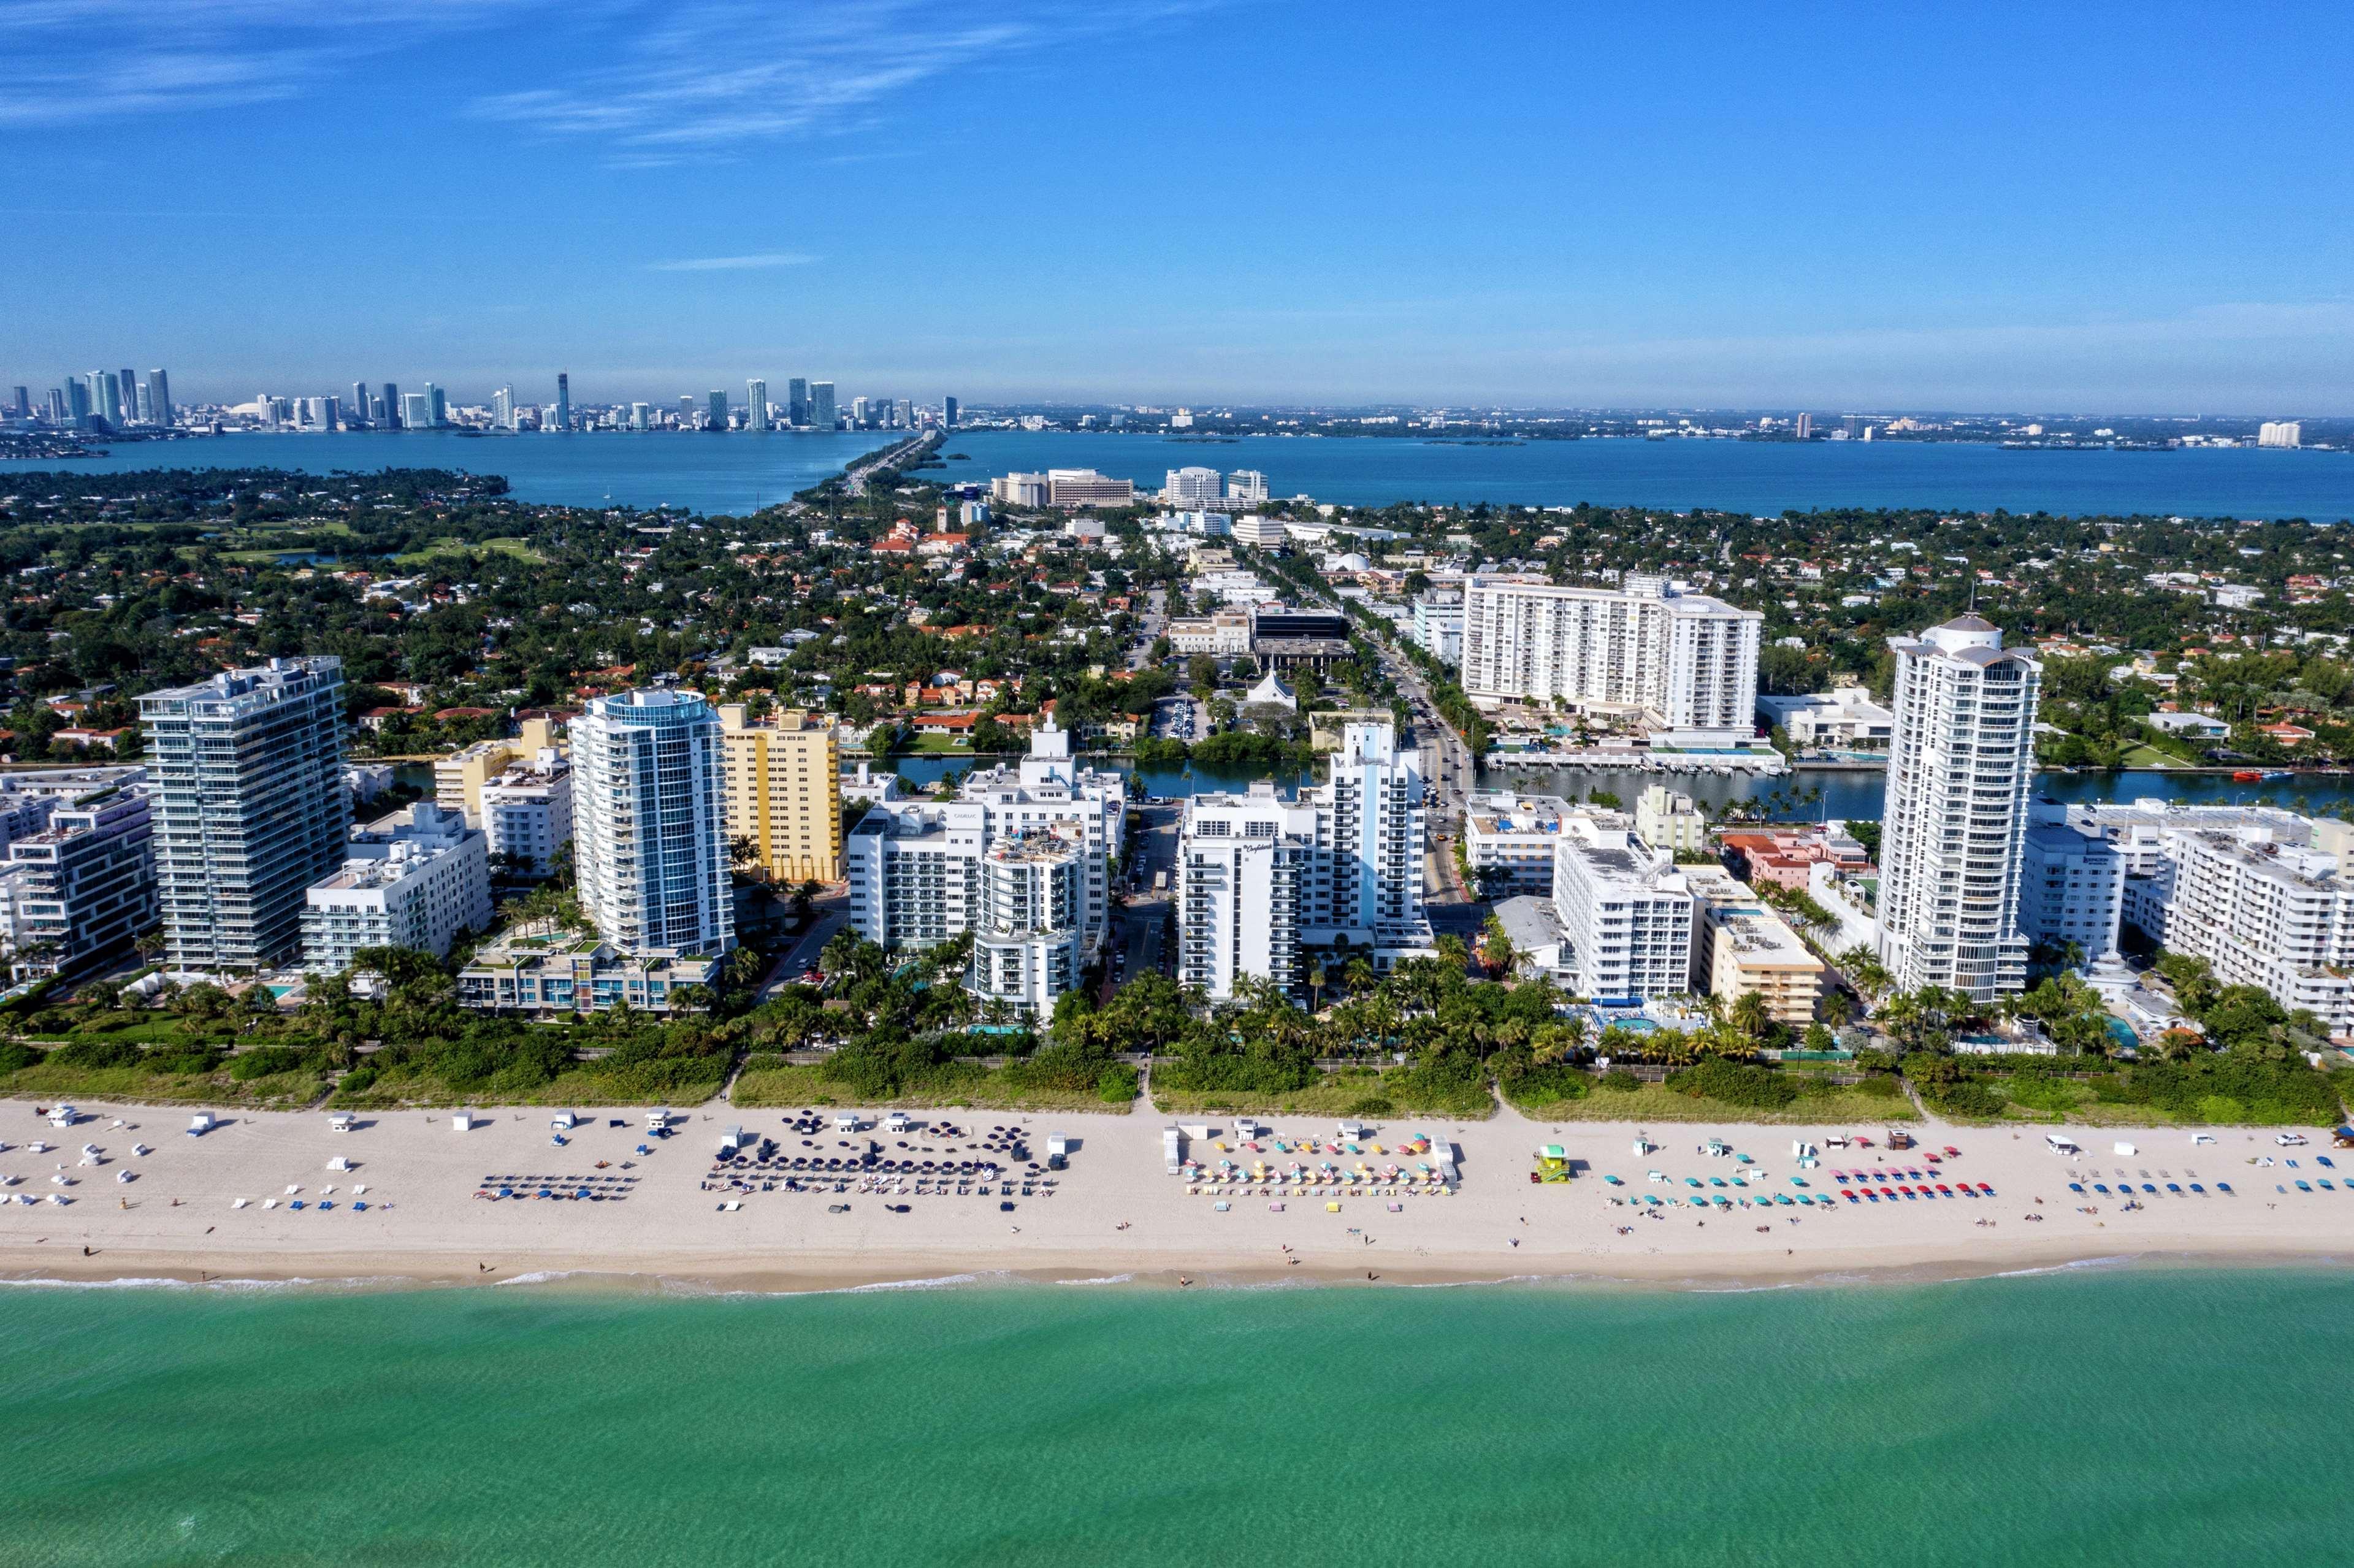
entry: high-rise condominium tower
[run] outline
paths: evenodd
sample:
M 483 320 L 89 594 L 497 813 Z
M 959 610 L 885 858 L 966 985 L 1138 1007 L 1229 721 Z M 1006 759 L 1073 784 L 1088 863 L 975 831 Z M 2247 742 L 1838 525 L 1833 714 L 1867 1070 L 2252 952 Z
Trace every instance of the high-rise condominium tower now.
M 1584 710 L 1643 717 L 1670 730 L 1711 732 L 1730 741 L 1752 735 L 1762 616 L 1706 596 L 1678 593 L 1662 578 L 1629 573 L 1621 589 L 1559 585 L 1522 577 L 1475 574 L 1466 580 L 1461 684 L 1476 705 L 1564 700 Z
M 769 427 L 769 411 L 765 379 L 752 378 L 748 381 L 747 429 L 766 431 Z
M 109 428 L 119 429 L 123 423 L 121 386 L 117 373 L 111 371 L 92 370 L 88 375 L 91 417 L 103 421 Z
M 631 955 L 659 950 L 716 955 L 734 946 L 722 747 L 718 716 L 699 694 L 655 689 L 596 699 L 570 728 L 574 768 L 575 856 L 581 904 L 607 940 Z
M 557 395 L 554 429 L 557 433 L 567 432 L 572 429 L 568 381 L 568 373 L 559 372 L 557 380 Z
M 1413 752 L 1400 752 L 1391 723 L 1347 724 L 1330 782 L 1291 801 L 1263 781 L 1245 795 L 1197 795 L 1190 798 L 1180 834 L 1178 901 L 1180 931 L 1179 980 L 1218 999 L 1232 996 L 1238 980 L 1257 976 L 1289 991 L 1306 985 L 1317 953 L 1363 953 L 1378 968 L 1431 941 L 1424 913 L 1422 788 Z
M 833 430 L 836 427 L 835 389 L 832 382 L 811 382 L 810 388 L 811 409 L 809 421 L 812 428 L 822 430 Z
M 960 408 L 960 401 L 955 396 L 947 396 L 943 401 L 943 429 L 952 429 L 956 428 Z
M 787 423 L 795 428 L 806 427 L 810 422 L 809 383 L 804 377 L 791 377 L 788 381 Z
M 387 428 L 397 429 L 401 426 L 403 415 L 402 397 L 397 384 L 388 381 L 382 384 L 381 406 L 383 410 L 382 420 Z
M 1973 613 L 1928 630 L 1919 640 L 1891 639 L 1896 663 L 1892 706 L 1895 715 L 1887 779 L 1880 896 L 1881 959 L 1901 991 L 1933 985 L 1961 991 L 1979 1001 L 2023 989 L 2029 940 L 2018 929 L 2019 885 L 2041 670 L 2025 652 L 2004 651 L 2000 630 Z
M 281 961 L 298 948 L 306 888 L 342 864 L 349 822 L 350 793 L 344 781 L 341 729 L 344 681 L 339 659 L 317 655 L 225 673 L 199 684 L 149 693 L 139 699 L 153 790 L 154 844 L 169 965 L 196 970 L 251 969 Z

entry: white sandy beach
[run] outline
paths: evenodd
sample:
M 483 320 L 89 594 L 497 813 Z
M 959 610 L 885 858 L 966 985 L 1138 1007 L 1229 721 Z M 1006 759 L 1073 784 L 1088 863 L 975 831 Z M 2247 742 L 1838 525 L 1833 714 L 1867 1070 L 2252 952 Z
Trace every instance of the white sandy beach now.
M 1884 1129 L 1675 1124 L 1648 1128 L 1658 1151 L 1637 1158 L 1632 1124 L 1536 1124 L 1509 1111 L 1483 1123 L 1388 1122 L 1373 1136 L 1386 1143 L 1427 1131 L 1454 1139 L 1463 1179 L 1456 1195 L 1405 1200 L 1285 1198 L 1235 1191 L 1225 1213 L 1163 1171 L 1161 1118 L 940 1112 L 966 1128 L 1021 1124 L 1040 1160 L 1049 1128 L 1078 1140 L 1056 1196 L 1019 1199 L 1009 1214 L 994 1197 L 885 1198 L 860 1193 L 753 1192 L 734 1213 L 700 1187 L 726 1126 L 779 1138 L 788 1153 L 843 1154 L 831 1129 L 806 1150 L 778 1112 L 707 1106 L 683 1112 L 682 1131 L 642 1158 L 642 1112 L 588 1113 L 567 1149 L 552 1148 L 547 1109 L 486 1110 L 472 1131 L 453 1132 L 447 1113 L 362 1114 L 354 1131 L 334 1132 L 324 1113 L 224 1112 L 208 1136 L 187 1137 L 188 1109 L 88 1104 L 71 1133 L 53 1129 L 28 1102 L 0 1102 L 0 1278 L 491 1282 L 585 1274 L 772 1291 L 973 1277 L 1217 1284 L 1287 1278 L 1421 1283 L 1551 1277 L 1705 1284 L 1878 1274 L 1971 1275 L 2115 1255 L 2323 1261 L 2354 1257 L 2354 1156 L 2325 1168 L 2327 1131 L 2306 1128 L 2306 1149 L 2277 1148 L 2271 1129 L 2216 1129 L 2205 1147 L 2182 1129 L 2075 1129 L 2087 1155 L 2073 1163 L 2046 1150 L 2041 1129 L 1917 1128 L 1923 1149 L 1961 1149 L 1931 1181 L 1990 1184 L 1993 1197 L 1638 1215 L 1609 1199 L 1692 1194 L 1683 1178 L 1731 1177 L 1734 1162 L 1697 1152 L 1712 1136 L 1751 1156 L 1767 1181 L 1720 1192 L 1793 1191 L 1792 1141 Z M 473 1196 L 485 1176 L 631 1175 L 640 1179 L 626 1202 L 482 1201 Z M 2158 1187 L 2138 1213 L 2067 1189 L 2122 1172 Z M 1532 1185 L 1532 1153 L 1541 1143 L 1562 1144 L 1581 1171 L 1569 1184 Z M 1868 1167 L 1878 1150 L 1825 1149 L 1805 1192 L 1837 1192 L 1830 1171 Z M 1278 1135 L 1330 1137 L 1330 1123 L 1277 1120 Z M 100 1145 L 105 1164 L 78 1166 L 83 1143 Z M 869 1131 L 894 1156 L 901 1135 Z M 2138 1145 L 2132 1159 L 2109 1152 L 2117 1139 Z

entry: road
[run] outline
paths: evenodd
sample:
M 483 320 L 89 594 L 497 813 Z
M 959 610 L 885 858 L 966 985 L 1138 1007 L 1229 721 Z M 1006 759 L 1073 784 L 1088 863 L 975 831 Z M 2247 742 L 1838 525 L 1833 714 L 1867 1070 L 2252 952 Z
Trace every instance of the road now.
M 879 455 L 852 468 L 844 474 L 843 487 L 848 495 L 864 495 L 868 477 L 880 469 L 894 467 L 939 440 L 939 432 L 933 431 L 922 433 L 896 444 Z
M 1378 651 L 1384 670 L 1405 695 L 1412 721 L 1410 739 L 1419 751 L 1421 777 L 1436 793 L 1426 810 L 1430 841 L 1426 860 L 1426 913 L 1436 934 L 1476 935 L 1488 910 L 1461 882 L 1455 863 L 1454 847 L 1471 793 L 1477 789 L 1477 767 L 1469 748 L 1436 710 L 1426 679 L 1395 648 L 1388 636 L 1368 631 L 1366 638 Z M 1316 595 L 1329 609 L 1343 609 L 1334 599 Z
M 1140 672 L 1149 664 L 1151 643 L 1166 631 L 1166 589 L 1155 588 L 1148 591 L 1148 607 L 1139 620 L 1137 641 L 1129 655 L 1128 667 L 1131 672 Z
M 813 900 L 811 924 L 786 948 L 763 980 L 756 1000 L 766 1002 L 779 990 L 815 965 L 827 942 L 850 922 L 846 885 L 840 885 Z
M 1138 804 L 1135 808 L 1141 823 L 1130 837 L 1126 863 L 1130 901 L 1120 919 L 1120 949 L 1128 958 L 1125 970 L 1108 977 L 1112 985 L 1161 967 L 1166 921 L 1173 917 L 1173 901 L 1169 893 L 1154 891 L 1155 874 L 1166 874 L 1174 887 L 1181 807 L 1176 804 Z

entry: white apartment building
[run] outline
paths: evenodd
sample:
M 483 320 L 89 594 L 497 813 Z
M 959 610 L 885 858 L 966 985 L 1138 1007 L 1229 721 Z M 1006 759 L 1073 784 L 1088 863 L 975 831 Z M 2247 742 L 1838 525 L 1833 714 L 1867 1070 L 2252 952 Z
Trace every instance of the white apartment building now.
M 1134 503 L 1134 484 L 1130 480 L 1111 478 L 1091 469 L 1049 470 L 1047 473 L 1047 503 L 1055 507 L 1100 505 L 1124 507 Z
M 1626 813 L 1550 796 L 1526 796 L 1510 790 L 1471 794 L 1467 803 L 1462 842 L 1475 884 L 1484 888 L 1492 881 L 1496 886 L 1486 895 L 1498 899 L 1524 895 L 1549 900 L 1553 891 L 1557 846 L 1574 832 L 1572 821 L 1578 819 L 1604 831 L 1626 832 L 1633 823 Z
M 1636 835 L 1648 848 L 1674 854 L 1701 853 L 1707 847 L 1707 821 L 1691 797 L 1659 784 L 1647 787 L 1638 800 L 1634 822 Z
M 1893 733 L 1894 715 L 1891 710 L 1872 702 L 1864 688 L 1848 686 L 1827 694 L 1763 694 L 1756 699 L 1756 715 L 1763 723 L 1783 728 L 1793 745 L 1802 748 L 1828 748 L 1846 752 L 1886 754 Z
M 1178 888 L 1181 984 L 1198 985 L 1215 1000 L 1228 997 L 1244 976 L 1267 977 L 1290 991 L 1303 984 L 1314 953 L 1368 957 L 1380 969 L 1428 949 L 1431 938 L 1423 906 L 1424 824 L 1421 779 L 1413 753 L 1400 753 L 1392 724 L 1383 721 L 1347 724 L 1329 781 L 1293 801 L 1278 797 L 1271 783 L 1256 784 L 1246 795 L 1198 795 L 1190 799 L 1181 832 Z
M 37 831 L 12 840 L 6 849 L 10 935 L 27 972 L 69 973 L 126 948 L 156 920 L 158 896 L 152 837 L 151 804 L 142 787 L 132 784 L 78 799 L 44 798 L 45 821 Z
M 575 858 L 581 905 L 606 939 L 627 955 L 659 949 L 689 954 L 721 954 L 735 945 L 719 719 L 700 694 L 648 688 L 591 701 L 588 713 L 571 722 Z
M 1165 628 L 1173 652 L 1181 654 L 1209 653 L 1220 657 L 1242 657 L 1251 652 L 1253 642 L 1253 619 L 1248 609 L 1221 610 L 1208 617 L 1171 619 Z
M 1461 663 L 1466 609 L 1461 595 L 1451 592 L 1433 592 L 1416 599 L 1412 606 L 1411 632 L 1415 643 L 1441 662 L 1451 666 Z
M 1257 515 L 1237 515 L 1232 519 L 1232 536 L 1240 543 L 1261 546 L 1284 546 L 1289 536 L 1281 519 Z
M 978 903 L 978 867 L 985 844 L 984 813 L 978 805 L 910 800 L 874 806 L 845 838 L 845 863 L 851 926 L 861 938 L 892 950 L 921 950 L 964 934 Z
M 2041 666 L 2024 652 L 2003 650 L 2000 630 L 1972 613 L 1932 629 L 1918 639 L 1891 639 L 1896 664 L 1893 705 L 1896 717 L 1887 779 L 1880 896 L 1881 959 L 1901 991 L 1934 985 L 1960 991 L 1981 1001 L 2024 988 L 2028 939 L 2019 928 L 2020 885 Z
M 149 693 L 139 698 L 151 789 L 156 866 L 169 966 L 186 970 L 253 969 L 277 963 L 299 948 L 306 889 L 342 863 L 350 818 L 350 793 L 344 784 L 341 727 L 344 683 L 339 659 L 317 655 L 225 673 L 199 684 Z
M 544 876 L 553 874 L 557 853 L 571 841 L 573 831 L 572 768 L 568 759 L 551 747 L 540 748 L 531 759 L 514 762 L 481 786 L 481 820 L 490 855 L 507 855 L 525 864 L 530 875 Z
M 2220 983 L 2259 986 L 2289 1010 L 2310 1009 L 2334 1034 L 2354 1030 L 2354 884 L 2343 876 L 2343 855 L 2354 838 L 2342 824 L 2326 823 L 2322 847 L 2276 840 L 2262 827 L 2229 832 L 2175 827 L 2163 832 L 2158 906 L 2161 928 L 2151 932 L 2168 950 L 2208 959 Z
M 1304 987 L 1307 976 L 1300 951 L 1302 921 L 1310 916 L 1308 890 L 1320 853 L 1315 808 L 1278 797 L 1271 780 L 1260 780 L 1244 795 L 1195 795 L 1189 798 L 1182 828 L 1176 898 L 1180 935 L 1177 979 L 1181 986 L 1196 987 L 1214 1001 L 1231 999 L 1246 978 L 1267 979 L 1288 993 Z
M 1007 834 L 993 841 L 980 859 L 976 881 L 980 898 L 972 925 L 972 951 L 966 989 L 985 1003 L 995 1001 L 1037 1018 L 1051 1014 L 1057 997 L 1077 985 L 1084 968 L 1083 939 L 1089 854 L 1076 831 L 1066 828 Z
M 1578 819 L 1558 848 L 1553 900 L 1564 938 L 1572 948 L 1579 979 L 1588 994 L 1602 1002 L 1637 1004 L 1657 997 L 1683 994 L 1691 991 L 1694 903 L 1688 879 L 1675 868 L 1670 856 L 1647 849 L 1628 832 L 1603 829 Z
M 979 862 L 997 840 L 1060 832 L 1076 844 L 1079 854 L 1077 929 L 1083 951 L 1091 955 L 1109 932 L 1111 863 L 1121 845 L 1128 799 L 1126 776 L 1079 766 L 1070 753 L 1070 736 L 1048 717 L 1033 729 L 1030 752 L 1015 768 L 1002 765 L 969 773 L 955 802 L 877 800 L 845 840 L 851 923 L 860 936 L 887 948 L 925 948 L 965 933 L 980 910 Z
M 44 793 L 26 794 L 12 792 L 0 795 L 0 853 L 16 840 L 44 832 L 48 827 L 52 814 L 60 803 L 60 796 Z
M 2297 448 L 2301 443 L 2301 423 L 2297 421 L 2265 421 L 2260 424 L 2258 447 L 2289 449 Z
M 1241 505 L 1264 505 L 1269 499 L 1268 482 L 1264 473 L 1257 471 L 1233 471 L 1226 477 L 1225 499 L 1230 503 Z
M 2124 910 L 2126 859 L 2118 847 L 2096 829 L 2087 831 L 2071 823 L 2062 809 L 2040 801 L 2031 808 L 2031 821 L 2022 840 L 2019 906 L 2019 927 L 2029 941 L 2060 947 L 2075 943 L 2088 963 L 2115 950 Z
M 1584 712 L 1639 716 L 1653 726 L 1731 744 L 1753 734 L 1761 613 L 1736 609 L 1711 597 L 1678 593 L 1661 578 L 1630 575 L 1622 589 L 1559 586 L 1529 577 L 1475 574 L 1466 578 L 1461 681 L 1475 704 L 1490 708 L 1505 702 L 1567 703 Z
M 1214 468 L 1190 466 L 1166 471 L 1165 482 L 1159 497 L 1163 503 L 1182 509 L 1207 509 L 1224 499 L 1224 482 L 1221 472 Z
M 408 810 L 407 822 L 353 831 L 343 868 L 308 889 L 302 920 L 302 968 L 313 973 L 339 973 L 352 966 L 357 951 L 396 946 L 445 957 L 462 933 L 487 927 L 492 919 L 487 851 L 483 832 L 470 827 L 464 815 L 421 801 Z
M 991 501 L 1000 505 L 1036 509 L 1048 506 L 1050 493 L 1048 478 L 1044 473 L 1022 473 L 1016 472 L 992 479 L 991 488 Z

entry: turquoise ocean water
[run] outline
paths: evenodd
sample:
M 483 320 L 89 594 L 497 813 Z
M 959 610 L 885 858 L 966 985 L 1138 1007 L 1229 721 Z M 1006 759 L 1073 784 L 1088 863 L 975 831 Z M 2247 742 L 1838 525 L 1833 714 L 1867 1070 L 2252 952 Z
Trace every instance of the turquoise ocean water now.
M 599 1295 L 546 1288 L 362 1294 L 12 1288 L 0 1344 L 0 1562 L 29 1564 L 335 1563 L 606 1565 L 680 1563 L 1067 1565 L 1234 1561 L 1286 1564 L 2145 1564 L 2347 1562 L 2354 1516 L 2341 1431 L 2354 1358 L 2343 1273 L 2115 1267 L 1955 1284 L 1703 1294 L 1551 1286 L 1182 1292 L 1115 1287 L 975 1287 L 777 1298 Z

